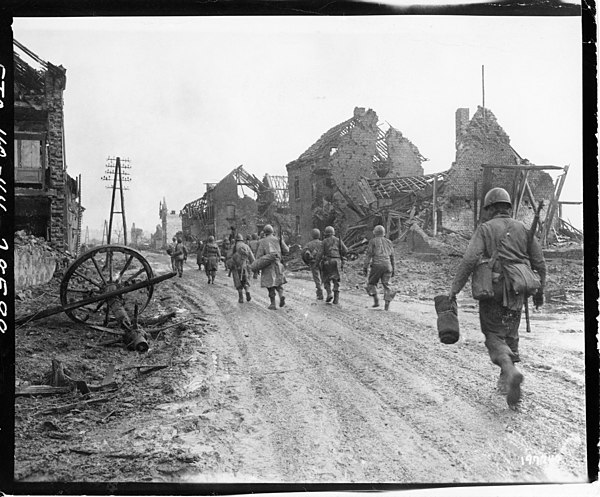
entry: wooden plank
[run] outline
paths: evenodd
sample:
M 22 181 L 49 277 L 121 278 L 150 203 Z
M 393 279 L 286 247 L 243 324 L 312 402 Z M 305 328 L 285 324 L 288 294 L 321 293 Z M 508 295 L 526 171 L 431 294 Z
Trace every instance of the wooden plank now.
M 481 167 L 486 168 L 505 169 L 528 170 L 563 170 L 564 168 L 560 166 L 548 165 L 500 165 L 482 164 Z
M 16 397 L 21 396 L 44 396 L 60 394 L 64 394 L 73 391 L 73 389 L 71 386 L 59 387 L 55 387 L 47 385 L 31 385 L 14 392 Z

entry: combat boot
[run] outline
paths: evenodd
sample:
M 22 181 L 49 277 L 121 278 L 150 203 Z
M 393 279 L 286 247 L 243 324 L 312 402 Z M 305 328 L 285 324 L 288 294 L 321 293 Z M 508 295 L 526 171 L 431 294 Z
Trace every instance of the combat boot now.
M 331 290 L 327 289 L 327 293 L 326 302 L 329 303 L 333 300 L 333 296 L 332 295 Z
M 275 296 L 270 296 L 270 304 L 268 308 L 268 309 L 272 310 L 276 310 Z
M 251 295 L 249 291 L 246 291 L 246 301 L 249 302 L 251 301 Z
M 390 302 L 389 300 L 385 300 L 385 304 L 384 308 L 387 312 L 389 310 Z
M 372 307 L 379 307 L 379 300 L 377 295 L 375 295 L 377 294 L 373 295 L 374 302 Z
M 285 305 L 285 296 L 280 296 L 279 302 L 279 306 L 282 307 Z
M 339 291 L 334 291 L 333 305 L 334 304 L 339 304 Z
M 513 364 L 511 358 L 506 358 L 506 360 L 500 361 L 501 372 L 501 376 L 504 376 L 504 383 L 506 390 L 506 400 L 510 408 L 516 408 L 521 398 L 521 384 L 523 381 L 523 376 Z
M 322 289 L 317 289 L 316 294 L 316 296 L 317 300 L 323 300 L 324 298 Z
M 243 292 L 242 290 L 238 290 L 239 297 L 238 302 L 240 303 L 244 303 Z

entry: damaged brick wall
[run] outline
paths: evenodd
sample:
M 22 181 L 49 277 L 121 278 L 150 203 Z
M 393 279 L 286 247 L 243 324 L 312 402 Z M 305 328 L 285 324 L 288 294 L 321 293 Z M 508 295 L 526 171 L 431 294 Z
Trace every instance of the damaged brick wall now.
M 357 184 L 360 178 L 396 177 L 423 174 L 422 162 L 427 159 L 423 158 L 417 148 L 397 130 L 391 127 L 384 132 L 378 124 L 378 115 L 371 109 L 366 110 L 358 107 L 354 109 L 353 118 L 334 127 L 322 135 L 320 139 L 296 160 L 287 165 L 291 215 L 296 219 L 297 234 L 302 244 L 310 240 L 310 231 L 315 227 L 322 229 L 328 224 L 334 224 L 341 233 L 360 219 L 362 213 L 356 210 L 357 200 L 362 196 Z
M 417 148 L 398 130 L 394 128 L 390 128 L 385 139 L 387 143 L 389 162 L 391 165 L 390 171 L 386 177 L 396 177 L 419 176 L 424 174 L 424 169 L 422 163 L 424 159 L 420 154 Z
M 56 194 L 52 196 L 51 209 L 50 243 L 54 246 L 62 250 L 68 249 L 68 209 L 66 199 L 66 180 L 67 174 L 65 169 L 63 143 L 64 132 L 63 95 L 66 85 L 66 77 L 64 69 L 55 67 L 50 64 L 45 76 L 45 101 L 48 111 L 48 128 L 47 132 L 48 154 L 48 163 L 52 185 L 56 189 Z
M 479 106 L 473 117 L 469 121 L 469 109 L 461 108 L 456 111 L 456 157 L 449 172 L 443 197 L 440 201 L 444 227 L 457 231 L 472 231 L 474 223 L 473 216 L 473 208 L 474 182 L 477 181 L 477 196 L 480 200 L 484 193 L 493 187 L 503 187 L 512 195 L 515 171 L 493 169 L 484 177 L 482 164 L 501 165 L 515 165 L 526 163 L 511 146 L 509 136 L 499 124 L 492 111 Z M 547 207 L 553 195 L 554 184 L 551 176 L 543 171 L 531 171 L 527 177 L 537 203 L 542 198 Z M 531 206 L 527 200 L 519 210 L 517 218 L 527 225 L 531 224 L 534 214 Z M 546 209 L 542 209 L 541 219 L 545 219 Z M 482 207 L 478 204 L 478 211 Z

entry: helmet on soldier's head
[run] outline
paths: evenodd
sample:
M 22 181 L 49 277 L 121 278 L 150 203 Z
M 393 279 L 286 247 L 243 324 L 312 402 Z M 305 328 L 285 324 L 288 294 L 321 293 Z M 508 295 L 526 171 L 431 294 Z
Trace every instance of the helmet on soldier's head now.
M 272 226 L 268 224 L 264 226 L 263 230 L 266 235 L 272 234 L 274 231 Z
M 258 238 L 258 237 L 257 233 L 252 233 L 252 240 L 257 240 Z
M 236 241 L 244 241 L 244 236 L 240 233 L 239 232 L 236 236 Z
M 334 235 L 335 233 L 335 229 L 331 226 L 327 226 L 324 231 L 325 234 L 328 235 Z
M 311 235 L 313 239 L 315 239 L 319 238 L 321 234 L 319 229 L 315 228 L 311 231 Z
M 502 188 L 496 187 L 489 190 L 485 196 L 484 201 L 484 209 L 494 204 L 499 203 L 505 203 L 510 205 L 508 206 L 512 206 L 510 196 L 506 190 Z
M 214 235 L 213 237 L 212 235 L 208 237 L 208 242 L 210 243 L 214 242 L 215 238 L 214 240 Z
M 376 236 L 381 236 L 385 235 L 385 228 L 381 225 L 376 225 L 373 230 L 373 234 Z

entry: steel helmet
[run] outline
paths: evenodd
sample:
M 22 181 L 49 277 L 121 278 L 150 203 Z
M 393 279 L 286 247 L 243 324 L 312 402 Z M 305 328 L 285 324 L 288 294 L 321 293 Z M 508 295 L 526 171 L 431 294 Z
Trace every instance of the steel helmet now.
M 244 237 L 243 234 L 239 233 L 236 236 L 236 241 L 244 241 Z
M 214 235 L 213 237 L 212 235 L 208 237 L 208 242 L 210 243 L 214 242 L 215 238 L 214 240 Z
M 502 188 L 496 187 L 489 190 L 485 196 L 484 201 L 484 209 L 496 203 L 506 203 L 512 206 L 510 196 L 506 190 Z
M 381 236 L 385 235 L 385 228 L 381 225 L 377 225 L 373 230 L 373 234 L 376 236 Z
M 313 239 L 319 239 L 321 234 L 319 229 L 315 228 L 311 231 L 311 235 Z
M 325 234 L 328 235 L 334 235 L 335 233 L 335 229 L 331 226 L 327 226 L 324 231 Z
M 268 224 L 264 226 L 263 230 L 266 235 L 271 234 L 274 232 L 273 227 L 270 225 Z

